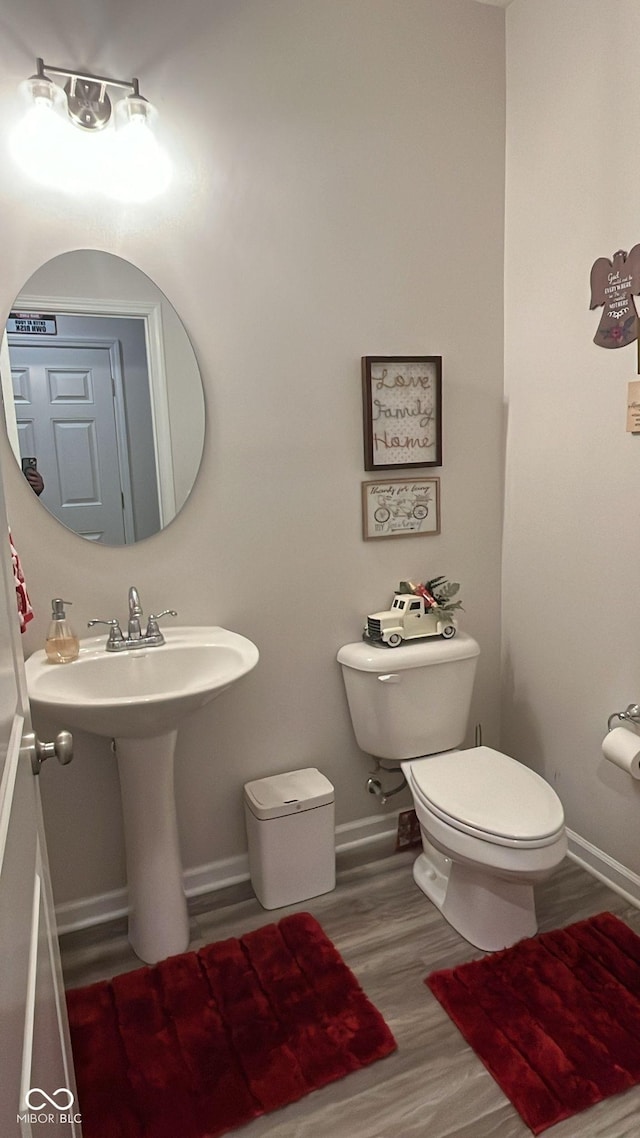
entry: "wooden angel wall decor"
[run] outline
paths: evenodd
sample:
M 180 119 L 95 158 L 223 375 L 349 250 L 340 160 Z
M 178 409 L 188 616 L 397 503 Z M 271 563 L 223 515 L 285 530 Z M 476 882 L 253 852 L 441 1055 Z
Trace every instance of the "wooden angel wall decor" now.
M 596 260 L 591 269 L 591 310 L 604 305 L 604 308 L 594 340 L 596 344 L 605 348 L 616 348 L 625 346 L 638 338 L 638 319 L 632 295 L 640 293 L 640 244 L 636 244 L 628 253 L 620 250 L 614 254 L 612 260 L 602 257 Z

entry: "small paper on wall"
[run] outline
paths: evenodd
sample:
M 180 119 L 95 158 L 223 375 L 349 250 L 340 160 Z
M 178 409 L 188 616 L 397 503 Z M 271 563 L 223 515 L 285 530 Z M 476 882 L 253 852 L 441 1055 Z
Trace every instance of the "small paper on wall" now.
M 640 380 L 629 382 L 628 387 L 627 422 L 626 431 L 632 433 L 640 433 Z

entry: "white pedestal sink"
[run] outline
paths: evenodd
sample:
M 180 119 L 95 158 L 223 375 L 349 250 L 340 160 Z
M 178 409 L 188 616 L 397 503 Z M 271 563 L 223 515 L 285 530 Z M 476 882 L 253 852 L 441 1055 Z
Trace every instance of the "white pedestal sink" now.
M 257 647 L 246 638 L 220 627 L 181 627 L 165 631 L 165 645 L 106 653 L 104 636 L 81 640 L 79 659 L 67 665 L 51 664 L 42 650 L 25 661 L 31 706 L 66 727 L 75 728 L 114 739 L 121 787 L 129 896 L 129 939 L 137 955 L 149 964 L 186 950 L 189 943 L 189 923 L 183 885 L 174 792 L 174 755 L 179 722 L 187 715 L 206 704 L 256 666 L 259 656 Z

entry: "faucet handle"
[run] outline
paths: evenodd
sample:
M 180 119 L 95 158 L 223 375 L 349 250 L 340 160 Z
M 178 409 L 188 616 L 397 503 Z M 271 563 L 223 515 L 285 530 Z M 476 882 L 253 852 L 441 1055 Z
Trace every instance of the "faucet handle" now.
M 177 611 L 169 609 L 170 610 L 165 610 L 156 615 L 152 614 L 149 614 L 146 632 L 146 637 L 157 635 L 160 631 L 158 624 L 159 619 L 168 615 L 175 617 L 178 615 Z
M 95 625 L 100 624 L 105 625 L 110 627 L 110 630 L 107 642 L 109 645 L 123 640 L 124 639 L 118 619 L 108 619 L 110 620 L 93 619 L 88 621 L 87 627 L 91 628 Z

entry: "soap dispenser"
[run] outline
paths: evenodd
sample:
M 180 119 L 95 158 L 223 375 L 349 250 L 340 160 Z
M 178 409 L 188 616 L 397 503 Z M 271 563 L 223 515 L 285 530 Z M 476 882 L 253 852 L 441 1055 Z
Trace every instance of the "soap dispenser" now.
M 79 641 L 67 620 L 65 611 L 63 606 L 71 603 L 58 598 L 52 600 L 52 610 L 51 619 L 45 643 L 45 651 L 50 663 L 69 663 L 76 659 L 79 653 Z

